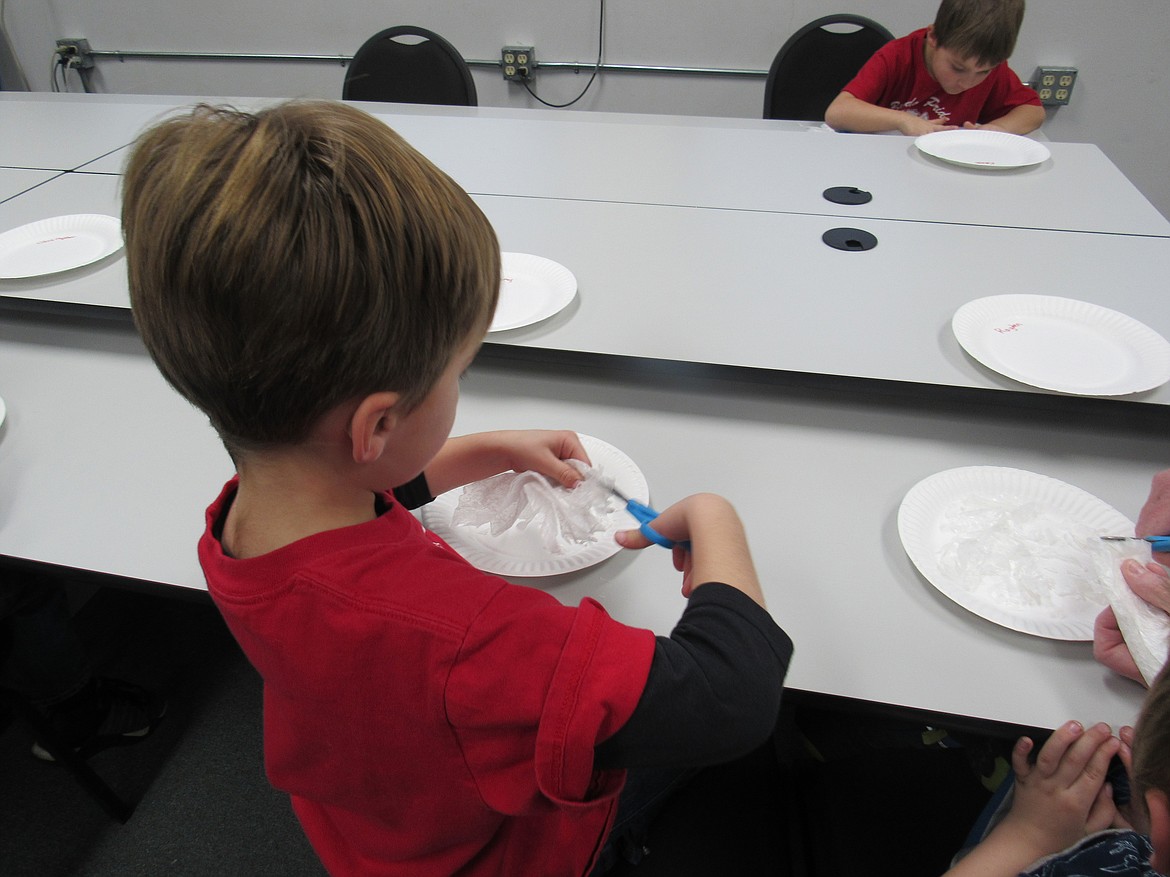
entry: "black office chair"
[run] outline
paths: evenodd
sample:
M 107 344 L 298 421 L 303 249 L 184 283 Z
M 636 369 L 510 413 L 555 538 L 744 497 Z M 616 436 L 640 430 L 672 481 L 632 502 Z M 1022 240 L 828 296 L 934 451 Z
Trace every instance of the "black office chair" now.
M 880 24 L 860 15 L 841 13 L 826 16 L 805 25 L 787 40 L 773 60 L 766 83 L 763 113 L 764 119 L 781 119 L 823 121 L 825 109 L 879 47 L 893 39 L 892 34 Z M 827 30 L 826 25 L 854 25 L 850 31 Z
M 361 46 L 349 65 L 343 85 L 343 99 L 354 100 L 473 106 L 477 106 L 477 94 L 469 67 L 454 46 L 438 34 L 419 27 L 404 25 L 386 29 L 374 35 Z M 420 38 L 404 42 L 399 37 Z

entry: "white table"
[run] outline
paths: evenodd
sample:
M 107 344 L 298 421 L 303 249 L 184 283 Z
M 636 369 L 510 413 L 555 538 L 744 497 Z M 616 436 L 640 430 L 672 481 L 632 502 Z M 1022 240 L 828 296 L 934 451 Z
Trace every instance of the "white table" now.
M 572 268 L 579 282 L 578 301 L 548 323 L 492 335 L 492 341 L 527 347 L 961 387 L 1033 393 L 1040 391 L 992 372 L 964 353 L 949 328 L 954 311 L 970 300 L 1009 291 L 1062 296 L 1092 302 L 1127 313 L 1170 339 L 1170 313 L 1164 309 L 1165 279 L 1155 266 L 1170 264 L 1170 239 L 880 220 L 857 221 L 855 225 L 877 236 L 878 247 L 866 252 L 844 252 L 823 244 L 821 234 L 839 224 L 831 217 L 609 203 L 482 197 L 477 199 L 497 229 L 503 250 L 542 254 Z M 1124 398 L 1127 402 L 1170 403 L 1170 384 Z M 1125 266 L 1124 282 L 1119 282 L 1118 266 Z
M 35 307 L 43 303 L 50 305 L 85 305 L 93 314 L 106 309 L 113 317 L 125 317 L 129 302 L 124 251 L 120 251 L 92 265 L 62 273 L 18 280 L 0 279 L 0 301 L 23 302 Z M 57 175 L 38 187 L 0 204 L 0 232 L 64 213 L 89 213 L 120 216 L 120 177 L 112 174 L 88 174 L 67 173 Z
M 1170 238 L 872 220 L 856 223 L 877 236 L 879 246 L 868 252 L 844 252 L 824 245 L 820 236 L 840 220 L 826 216 L 507 196 L 477 196 L 506 250 L 544 255 L 572 268 L 579 282 L 578 298 L 569 308 L 545 323 L 491 335 L 490 343 L 572 352 L 982 389 L 1029 394 L 1043 393 L 982 366 L 960 348 L 948 326 L 956 309 L 971 299 L 1010 290 L 1085 300 L 1127 313 L 1170 339 L 1170 317 L 1160 272 L 1134 269 L 1118 284 L 1117 267 L 1170 264 Z M 124 255 L 116 254 L 98 264 L 61 275 L 0 282 L 0 299 L 90 306 L 102 310 L 129 308 Z M 0 231 L 51 215 L 62 202 L 82 212 L 120 214 L 119 177 L 113 174 L 65 174 L 0 206 Z M 1162 405 L 1170 403 L 1170 384 L 1116 401 Z
M 925 475 L 954 466 L 979 464 L 1019 466 L 1068 480 L 1135 516 L 1152 472 L 1167 461 L 1163 431 L 1080 415 L 1014 413 L 962 399 L 919 405 L 912 399 L 881 398 L 867 382 L 828 393 L 724 380 L 642 378 L 606 368 L 512 365 L 487 358 L 465 380 L 456 431 L 535 426 L 571 427 L 609 441 L 629 454 L 647 475 L 654 501 L 663 504 L 698 490 L 716 490 L 735 502 L 746 522 L 771 611 L 798 644 L 789 684 L 805 690 L 994 720 L 1050 727 L 1068 717 L 1131 721 L 1142 693 L 1093 662 L 1089 643 L 1060 643 L 1006 630 L 955 606 L 915 573 L 896 536 L 895 513 L 905 491 Z M 9 414 L 0 432 L 0 554 L 189 588 L 204 587 L 194 550 L 204 509 L 233 469 L 205 420 L 165 385 L 128 327 L 0 316 L 0 389 Z M 658 549 L 617 556 L 587 571 L 531 582 L 571 604 L 590 594 L 620 619 L 667 633 L 681 610 L 678 575 Z M 1052 434 L 1060 434 L 1060 453 L 1052 453 Z
M 19 168 L 6 168 L 0 167 L 0 203 L 15 197 L 59 175 L 59 171 L 53 171 Z
M 1095 145 L 1048 143 L 1054 157 L 1036 168 L 991 172 L 961 168 L 921 155 L 909 138 L 835 134 L 805 123 L 763 120 L 448 107 L 368 103 L 361 106 L 386 121 L 472 193 L 772 211 L 920 221 L 1170 236 L 1170 225 Z M 112 152 L 130 143 L 142 128 L 175 108 L 198 102 L 195 97 L 0 93 L 0 128 L 24 132 L 0 144 L 0 166 L 117 172 L 125 152 Z M 868 205 L 845 207 L 827 202 L 821 194 L 831 186 L 855 186 L 873 193 Z M 213 101 L 254 109 L 274 101 L 251 98 L 208 98 Z
M 71 170 L 131 141 L 139 131 L 178 103 L 180 99 L 118 96 L 116 100 L 110 96 L 13 92 L 1 92 L 0 97 L 0 128 L 9 133 L 0 140 L 0 166 L 63 170 Z
M 1120 402 L 1054 396 L 1013 384 L 973 363 L 955 344 L 947 323 L 958 303 L 1003 290 L 1005 267 L 1016 290 L 1083 297 L 1126 311 L 1170 336 L 1157 277 L 1167 255 L 1166 224 L 1095 150 L 1054 146 L 1054 163 L 1031 175 L 984 177 L 931 164 L 897 138 L 845 138 L 749 120 L 741 122 L 394 107 L 394 123 L 476 195 L 509 250 L 536 252 L 570 265 L 581 283 L 577 302 L 551 321 L 498 335 L 464 382 L 457 431 L 522 425 L 569 427 L 600 437 L 627 452 L 646 473 L 657 504 L 700 490 L 724 492 L 744 515 L 771 609 L 798 644 L 789 684 L 808 691 L 1009 723 L 1051 727 L 1067 718 L 1131 722 L 1143 692 L 1093 663 L 1089 645 L 1040 639 L 1001 628 L 954 605 L 914 572 L 895 531 L 896 508 L 911 485 L 942 468 L 987 464 L 1031 469 L 1076 484 L 1135 517 L 1153 472 L 1169 463 L 1164 389 Z M 0 290 L 11 299 L 79 301 L 112 319 L 0 311 L 0 391 L 10 411 L 0 431 L 0 555 L 191 589 L 204 587 L 194 551 L 205 508 L 232 467 L 203 417 L 165 386 L 125 319 L 125 260 L 119 255 L 60 279 L 9 282 Z M 117 213 L 118 140 L 163 99 L 85 103 L 101 131 L 78 168 L 0 204 L 0 231 L 75 206 L 77 210 Z M 619 555 L 587 571 L 534 582 L 569 603 L 595 595 L 620 619 L 667 632 L 681 610 L 677 577 L 663 551 Z M 875 213 L 836 215 L 815 203 L 824 184 L 871 187 Z M 839 253 L 819 243 L 823 229 L 853 223 L 878 235 L 879 246 L 868 253 Z M 523 162 L 497 163 L 485 135 L 504 132 L 544 146 Z M 794 176 L 794 162 L 772 168 L 773 146 L 831 156 Z M 842 167 L 874 170 L 876 182 L 833 179 Z M 990 214 L 999 186 L 1021 195 Z M 1083 174 L 1080 190 L 1064 191 L 1066 170 Z M 915 190 L 906 180 L 937 179 L 941 189 Z M 0 125 L 14 104 L 0 96 Z M 790 192 L 759 185 L 766 175 Z
M 376 113 L 472 193 L 517 195 L 880 218 L 1132 234 L 1170 235 L 1170 225 L 1094 144 L 1048 143 L 1054 157 L 1036 167 L 1000 172 L 962 168 L 922 155 L 910 138 L 839 134 L 783 122 L 711 119 L 681 125 L 676 117 L 612 116 L 598 120 L 573 113 L 571 119 L 546 119 L 542 113 L 509 114 L 481 109 L 460 114 L 410 111 L 397 106 Z M 826 189 L 837 186 L 858 187 L 874 195 L 870 203 L 852 207 L 831 203 L 822 196 Z M 464 114 L 475 117 L 475 138 L 471 138 Z

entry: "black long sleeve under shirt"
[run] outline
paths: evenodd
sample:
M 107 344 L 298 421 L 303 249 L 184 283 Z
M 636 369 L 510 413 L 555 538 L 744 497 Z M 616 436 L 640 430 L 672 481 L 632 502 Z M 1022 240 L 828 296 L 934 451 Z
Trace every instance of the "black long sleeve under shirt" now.
M 738 589 L 714 581 L 695 589 L 683 614 L 669 637 L 659 637 L 644 691 L 630 719 L 614 735 L 594 748 L 596 768 L 672 766 L 698 767 L 730 760 L 760 745 L 773 730 L 778 715 L 783 684 L 793 649 L 792 642 L 764 608 Z
M 723 583 L 710 582 L 695 589 L 682 616 L 668 637 L 658 637 L 645 688 L 631 717 L 622 728 L 595 748 L 595 764 L 599 769 L 664 766 L 697 767 L 729 760 L 749 751 L 770 735 L 778 714 L 783 683 L 793 650 L 791 639 L 779 628 L 766 610 L 741 591 Z M 417 508 L 433 500 L 425 475 L 421 474 L 392 493 L 408 509 Z M 376 508 L 382 512 L 382 499 L 377 499 Z

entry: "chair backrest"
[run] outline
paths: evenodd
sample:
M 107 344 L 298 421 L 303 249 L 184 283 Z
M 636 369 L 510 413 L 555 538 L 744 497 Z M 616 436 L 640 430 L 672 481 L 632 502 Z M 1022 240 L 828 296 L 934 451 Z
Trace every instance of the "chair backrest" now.
M 477 106 L 477 94 L 470 70 L 466 62 L 452 44 L 434 32 L 416 26 L 404 25 L 386 29 L 374 35 L 361 46 L 348 67 L 343 86 L 343 99 L 354 100 Z M 400 37 L 415 38 L 401 42 Z
M 829 104 L 878 48 L 894 38 L 885 27 L 863 16 L 842 13 L 823 17 L 806 25 L 791 36 L 775 56 L 767 77 L 763 113 L 763 118 L 821 121 Z M 850 25 L 854 28 L 847 31 L 825 29 L 833 25 Z

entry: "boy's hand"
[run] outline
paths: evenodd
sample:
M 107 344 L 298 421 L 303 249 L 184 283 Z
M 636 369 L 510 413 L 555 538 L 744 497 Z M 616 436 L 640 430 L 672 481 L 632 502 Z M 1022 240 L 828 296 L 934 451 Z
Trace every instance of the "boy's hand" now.
M 917 136 L 942 131 L 955 130 L 959 126 L 947 125 L 937 121 L 924 119 L 909 112 L 902 112 L 903 118 L 899 120 L 898 129 L 902 134 L 909 136 Z
M 592 465 L 577 433 L 569 430 L 516 430 L 500 432 L 496 434 L 503 443 L 507 460 L 507 468 L 517 472 L 533 471 L 546 476 L 567 488 L 575 487 L 583 478 L 580 472 L 565 461 L 571 459 L 579 460 L 587 465 Z
M 1032 765 L 1027 757 L 1035 744 L 1028 738 L 1021 738 L 1013 749 L 1012 762 L 1016 777 L 1015 797 L 1010 812 L 1003 822 L 1006 831 L 1018 832 L 1021 840 L 1036 845 L 1037 857 L 1065 849 L 1089 834 L 1110 827 L 1116 816 L 1110 787 L 1105 781 L 1110 760 L 1121 749 L 1121 741 L 1113 736 L 1109 727 L 1102 723 L 1086 729 L 1077 722 L 1067 722 L 1053 733 Z
M 764 599 L 750 554 L 742 524 L 734 508 L 725 498 L 712 494 L 695 494 L 667 507 L 650 523 L 654 530 L 677 543 L 690 541 L 690 552 L 676 544 L 673 550 L 674 567 L 683 573 L 682 594 L 688 598 L 696 587 L 709 582 L 721 582 L 742 591 L 763 607 Z M 637 528 L 616 533 L 616 540 L 625 548 L 642 549 L 652 544 Z
M 1110 827 L 1116 817 L 1110 786 L 1105 780 L 1109 762 L 1122 746 L 1106 724 L 1098 724 L 1086 730 L 1078 722 L 1068 722 L 1055 731 L 1042 748 L 1033 765 L 1028 758 L 1034 744 L 1029 738 L 1021 738 L 1013 749 L 1012 762 L 1016 777 L 1014 796 L 1010 811 L 975 848 L 958 862 L 944 877 L 982 877 L 1019 874 L 1041 858 L 1062 851 L 1091 833 Z
M 688 598 L 693 591 L 693 553 L 682 546 L 690 540 L 689 531 L 685 521 L 685 513 L 682 507 L 689 500 L 684 500 L 669 507 L 649 524 L 654 530 L 675 543 L 672 549 L 672 558 L 675 569 L 683 573 L 682 594 Z M 657 544 L 646 538 L 640 529 L 629 529 L 615 534 L 615 539 L 624 549 L 639 550 Z M 675 519 L 681 516 L 682 520 L 677 523 Z M 676 537 L 675 533 L 687 533 Z
M 1131 794 L 1128 802 L 1124 807 L 1120 806 L 1112 827 L 1131 830 L 1148 835 L 1150 831 L 1149 817 L 1145 807 L 1133 793 L 1133 782 L 1132 749 L 1135 738 L 1135 729 L 1130 726 L 1123 726 L 1118 733 L 1120 744 L 1118 755 L 1130 781 Z
M 455 488 L 511 470 L 516 472 L 535 471 L 569 488 L 574 487 L 581 479 L 580 473 L 565 461 L 573 458 L 591 466 L 591 462 L 576 433 L 571 431 L 514 430 L 485 432 L 449 438 L 438 453 L 426 467 L 428 488 L 437 496 Z

